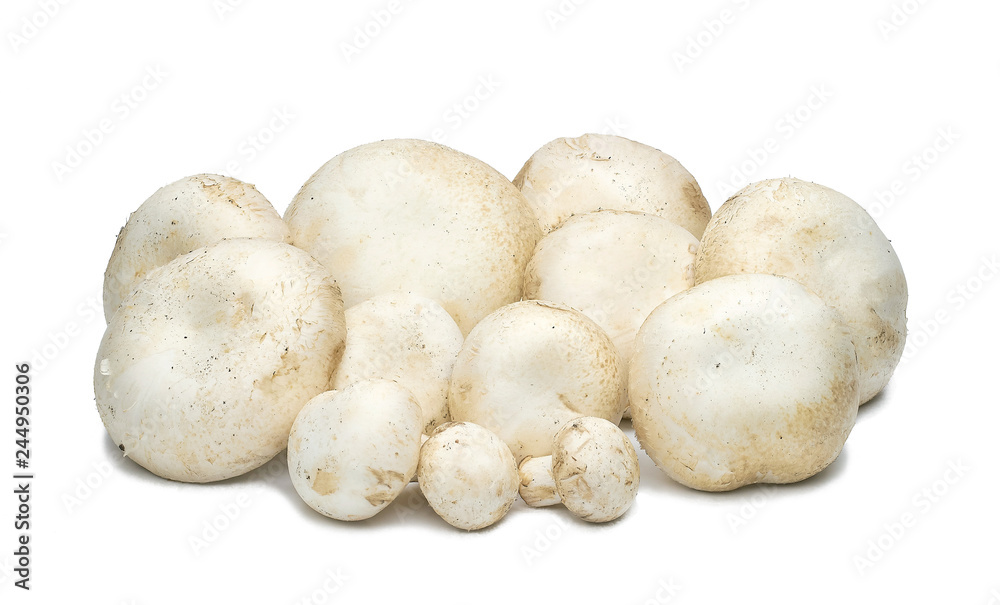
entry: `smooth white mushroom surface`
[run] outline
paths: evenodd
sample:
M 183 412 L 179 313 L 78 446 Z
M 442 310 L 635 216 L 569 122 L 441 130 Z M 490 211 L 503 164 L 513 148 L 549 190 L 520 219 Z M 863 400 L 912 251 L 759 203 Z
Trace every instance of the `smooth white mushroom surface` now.
M 391 293 L 373 297 L 346 310 L 347 342 L 343 358 L 334 376 L 333 389 L 341 389 L 361 379 L 383 379 L 394 380 L 409 390 L 420 404 L 424 421 L 424 432 L 428 433 L 448 419 L 447 392 L 453 367 L 463 343 L 463 335 L 451 316 L 434 300 L 410 294 Z
M 804 479 L 826 468 L 839 454 L 855 422 L 859 404 L 859 377 L 857 359 L 849 330 L 840 314 L 795 280 L 772 275 L 750 274 L 718 278 L 698 285 L 669 299 L 651 313 L 639 332 L 630 368 L 629 394 L 634 425 L 639 442 L 660 469 L 680 483 L 700 490 L 723 491 L 754 483 L 788 483 Z
M 469 422 L 443 424 L 421 446 L 417 475 L 421 491 L 434 511 L 449 524 L 460 529 L 473 530 L 484 528 L 501 519 L 508 511 L 517 497 L 519 480 L 517 466 L 512 453 L 505 443 L 487 429 Z
M 523 500 L 531 506 L 545 506 L 561 502 L 577 517 L 590 522 L 607 522 L 619 518 L 631 507 L 637 493 L 639 484 L 639 461 L 635 450 L 627 436 L 614 424 L 601 418 L 583 417 L 566 423 L 555 435 L 552 455 L 539 458 L 526 458 L 519 467 L 521 482 L 519 490 Z
M 232 239 L 186 254 L 150 272 L 142 287 L 130 293 L 110 320 L 98 352 L 93 380 L 98 410 L 111 438 L 125 455 L 157 475 L 178 481 L 205 482 L 230 478 L 261 466 L 284 448 L 295 416 L 308 400 L 326 389 L 343 351 L 346 331 L 341 293 L 326 269 L 308 254 L 292 246 L 260 239 Z
M 571 217 L 539 242 L 526 270 L 525 281 L 525 298 L 552 301 L 578 309 L 592 319 L 608 333 L 627 365 L 635 335 L 645 319 L 654 308 L 673 295 L 694 285 L 694 262 L 699 242 L 690 232 L 658 216 L 632 212 L 605 210 Z
M 422 412 L 417 401 L 409 391 L 395 382 L 385 380 L 365 381 L 352 383 L 342 390 L 325 392 L 310 400 L 297 416 L 288 439 L 288 467 L 295 490 L 310 507 L 324 515 L 338 520 L 355 521 L 372 517 L 394 500 L 409 482 L 417 467 L 423 426 Z
M 304 184 L 284 214 L 294 243 L 328 266 L 340 285 L 348 307 L 386 292 L 408 292 L 436 300 L 450 313 L 465 335 L 487 313 L 521 298 L 524 268 L 541 234 L 535 218 L 523 195 L 503 175 L 479 160 L 439 144 L 418 140 L 386 140 L 354 148 L 328 161 Z
M 608 336 L 597 324 L 578 311 L 547 301 L 524 301 L 501 308 L 480 322 L 467 338 L 456 361 L 449 389 L 449 406 L 452 420 L 474 422 L 488 428 L 504 440 L 519 460 L 526 456 L 543 456 L 551 453 L 553 436 L 564 423 L 582 416 L 596 416 L 618 423 L 627 404 L 625 389 L 627 377 L 620 355 Z
M 288 228 L 270 203 L 254 186 L 230 177 L 208 174 L 200 174 L 184 178 L 160 188 L 133 212 L 119 234 L 105 273 L 103 294 L 105 317 L 108 322 L 121 302 L 151 270 L 193 250 L 231 238 L 252 237 L 287 243 L 289 236 Z
M 526 197 L 537 217 L 544 233 L 550 232 L 571 216 L 602 209 L 631 210 L 660 216 L 686 229 L 696 237 L 700 237 L 711 215 L 711 210 L 695 178 L 674 158 L 650 146 L 615 135 L 586 134 L 580 137 L 556 139 L 537 150 L 524 165 L 513 181 Z
M 771 273 L 793 278 L 805 285 L 841 313 L 851 329 L 858 356 L 861 378 L 861 403 L 867 402 L 884 388 L 901 358 L 906 338 L 907 285 L 900 262 L 890 242 L 863 208 L 848 197 L 827 187 L 793 178 L 783 178 L 763 181 L 749 185 L 726 202 L 711 221 L 703 237 L 695 267 L 696 281 L 700 283 L 724 275 L 744 273 Z

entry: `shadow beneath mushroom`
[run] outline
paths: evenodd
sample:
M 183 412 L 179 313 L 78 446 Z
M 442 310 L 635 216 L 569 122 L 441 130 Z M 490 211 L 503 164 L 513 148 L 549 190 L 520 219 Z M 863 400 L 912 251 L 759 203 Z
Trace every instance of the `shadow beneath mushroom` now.
M 887 397 L 886 393 L 892 386 L 891 382 L 866 403 L 861 405 L 858 414 L 858 420 L 860 421 L 863 416 L 876 415 L 883 406 L 883 402 Z

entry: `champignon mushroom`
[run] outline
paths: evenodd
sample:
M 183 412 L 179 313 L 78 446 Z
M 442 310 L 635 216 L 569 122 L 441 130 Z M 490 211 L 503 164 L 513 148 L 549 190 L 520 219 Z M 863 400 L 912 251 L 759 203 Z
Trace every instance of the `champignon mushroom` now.
M 561 138 L 544 145 L 529 158 L 513 181 L 525 196 L 535 212 L 544 233 L 551 232 L 570 216 L 601 209 L 632 210 L 660 216 L 686 229 L 696 237 L 700 237 L 711 215 L 711 210 L 696 180 L 676 159 L 650 146 L 615 135 L 587 134 L 577 138 Z
M 230 177 L 208 174 L 200 174 L 184 178 L 160 188 L 133 212 L 120 232 L 105 272 L 103 297 L 105 317 L 108 322 L 121 302 L 149 272 L 181 255 L 228 238 L 254 237 L 285 243 L 289 236 L 288 228 L 270 203 L 254 186 Z
M 285 448 L 291 424 L 304 403 L 326 389 L 344 348 L 345 330 L 343 304 L 336 284 L 323 266 L 303 251 L 287 244 L 258 239 L 232 239 L 183 255 L 150 272 L 142 286 L 131 293 L 112 316 L 99 348 L 94 374 L 94 385 L 98 410 L 111 438 L 128 457 L 159 476 L 180 481 L 207 482 L 229 478 L 257 468 Z
M 571 217 L 540 241 L 527 267 L 525 278 L 525 298 L 553 301 L 580 310 L 604 329 L 613 341 L 627 366 L 636 332 L 653 309 L 671 296 L 694 285 L 694 263 L 699 241 L 686 230 L 658 216 L 633 212 L 605 210 Z
M 444 146 L 421 140 L 387 140 L 357 147 L 330 160 L 305 183 L 284 214 L 294 244 L 310 252 L 332 271 L 343 291 L 345 302 L 349 307 L 385 292 L 408 292 L 437 300 L 453 317 L 465 335 L 483 317 L 499 307 L 521 299 L 524 268 L 541 234 L 533 214 L 522 194 L 503 175 L 477 159 Z
M 787 483 L 802 480 L 823 470 L 838 456 L 854 424 L 859 404 L 859 376 L 856 356 L 849 330 L 838 312 L 793 279 L 771 275 L 749 274 L 724 277 L 702 283 L 671 298 L 655 309 L 640 329 L 630 367 L 629 392 L 634 425 L 639 442 L 660 469 L 678 482 L 700 490 L 723 491 L 754 483 Z
M 890 242 L 863 208 L 846 196 L 824 186 L 792 178 L 780 178 L 751 184 L 728 200 L 711 220 L 702 240 L 695 267 L 696 282 L 700 283 L 724 275 L 747 273 L 770 273 L 791 277 L 805 285 L 841 313 L 851 329 L 858 356 L 861 379 L 860 401 L 865 403 L 875 396 L 888 382 L 902 355 L 906 333 L 907 285 L 900 262 Z
M 555 435 L 552 455 L 537 458 L 529 457 L 524 459 L 519 466 L 521 481 L 519 492 L 524 502 L 533 507 L 549 506 L 561 502 L 577 517 L 590 522 L 607 522 L 618 518 L 630 508 L 638 491 L 639 479 L 639 464 L 637 454 L 629 439 L 615 424 L 601 418 L 585 417 L 568 422 Z
M 450 315 L 435 301 L 416 295 L 390 293 L 374 297 L 346 310 L 347 342 L 343 358 L 334 376 L 333 389 L 341 389 L 358 380 L 379 378 L 397 381 L 412 393 L 422 408 L 425 434 L 447 420 L 447 392 L 452 369 L 463 342 L 462 333 Z
M 599 326 L 580 312 L 565 306 L 543 301 L 524 301 L 503 307 L 482 320 L 467 337 L 454 367 L 449 388 L 449 406 L 452 420 L 475 422 L 494 432 L 508 444 L 518 460 L 526 456 L 544 456 L 551 453 L 553 436 L 564 423 L 582 416 L 595 416 L 618 423 L 627 404 L 625 367 L 611 340 Z
M 394 500 L 408 483 L 418 464 L 423 423 L 420 406 L 412 394 L 396 382 L 385 380 L 363 380 L 338 391 L 329 391 L 316 396 L 303 407 L 292 426 L 288 441 L 288 467 L 294 488 L 304 502 L 321 514 L 338 520 L 355 521 L 372 517 Z
M 505 443 L 487 429 L 469 422 L 443 424 L 421 445 L 418 470 L 417 474 L 421 491 L 434 511 L 443 519 L 454 527 L 467 530 L 476 530 L 492 525 L 506 514 L 517 497 L 519 479 L 516 462 L 510 450 Z

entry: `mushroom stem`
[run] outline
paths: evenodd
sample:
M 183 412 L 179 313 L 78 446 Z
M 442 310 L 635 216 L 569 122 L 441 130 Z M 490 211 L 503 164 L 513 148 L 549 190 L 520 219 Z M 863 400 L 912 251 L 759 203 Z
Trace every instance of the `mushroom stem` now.
M 551 506 L 562 502 L 557 490 L 552 465 L 552 455 L 540 457 L 526 457 L 519 466 L 520 481 L 519 494 L 527 505 L 534 507 Z

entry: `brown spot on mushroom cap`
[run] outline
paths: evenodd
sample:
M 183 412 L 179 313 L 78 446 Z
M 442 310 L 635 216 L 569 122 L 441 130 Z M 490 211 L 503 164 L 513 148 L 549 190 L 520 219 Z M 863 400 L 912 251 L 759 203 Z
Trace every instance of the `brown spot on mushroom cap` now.
M 337 475 L 323 470 L 317 470 L 312 483 L 312 488 L 318 495 L 325 496 L 331 494 L 337 490 L 339 483 L 339 479 Z

